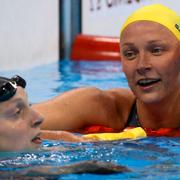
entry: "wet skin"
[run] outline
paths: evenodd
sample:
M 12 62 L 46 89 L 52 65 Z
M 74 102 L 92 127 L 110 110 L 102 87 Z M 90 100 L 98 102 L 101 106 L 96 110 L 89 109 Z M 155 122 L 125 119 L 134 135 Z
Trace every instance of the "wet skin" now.
M 179 127 L 179 122 L 177 118 L 180 116 L 179 108 L 180 94 L 180 43 L 172 33 L 166 28 L 158 23 L 145 21 L 139 21 L 131 24 L 123 31 L 120 42 L 121 48 L 122 66 L 128 80 L 129 85 L 132 90 L 137 98 L 137 105 L 141 111 L 139 114 L 144 114 L 144 118 L 148 123 L 149 115 L 146 109 L 153 114 L 157 122 L 158 114 L 166 114 L 170 121 L 174 118 L 174 122 L 175 127 Z M 152 126 L 146 123 L 145 127 Z M 151 123 L 153 118 L 151 114 Z M 166 121 L 168 125 L 171 122 Z
M 40 146 L 42 142 L 41 138 L 45 139 L 60 140 L 71 142 L 90 141 L 86 138 L 80 137 L 68 132 L 62 131 L 41 131 L 40 129 L 40 125 L 41 125 L 43 121 L 43 117 L 36 111 L 32 109 L 28 102 L 28 99 L 26 94 L 24 90 L 20 87 L 18 87 L 16 93 L 12 98 L 7 101 L 3 102 L 0 103 L 0 120 L 1 124 L 0 129 L 0 151 L 14 151 L 27 150 L 36 149 Z
M 41 141 L 39 137 L 40 133 L 40 125 L 43 121 L 43 119 L 39 113 L 32 109 L 29 105 L 27 96 L 23 88 L 19 87 L 18 86 L 16 94 L 13 97 L 7 101 L 3 102 L 1 102 L 0 107 L 0 120 L 1 124 L 0 129 L 0 151 L 16 151 L 24 149 L 33 149 L 38 147 L 41 143 Z

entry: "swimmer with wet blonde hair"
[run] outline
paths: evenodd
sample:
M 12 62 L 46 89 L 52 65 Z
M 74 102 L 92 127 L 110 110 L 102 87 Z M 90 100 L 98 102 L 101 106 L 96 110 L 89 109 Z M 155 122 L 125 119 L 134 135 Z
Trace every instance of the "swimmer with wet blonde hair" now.
M 90 87 L 76 89 L 65 93 L 51 100 L 43 102 L 32 107 L 44 115 L 45 119 L 42 125 L 42 129 L 60 130 L 81 130 L 86 126 L 95 125 L 101 125 L 109 127 L 119 132 L 128 127 L 140 127 L 154 131 L 161 128 L 172 129 L 176 136 L 179 136 L 180 120 L 180 17 L 172 10 L 160 4 L 152 4 L 154 5 L 145 6 L 139 9 L 128 18 L 121 29 L 120 42 L 120 51 L 122 62 L 122 68 L 127 78 L 130 89 L 124 89 L 118 88 L 107 90 L 101 90 L 96 88 Z

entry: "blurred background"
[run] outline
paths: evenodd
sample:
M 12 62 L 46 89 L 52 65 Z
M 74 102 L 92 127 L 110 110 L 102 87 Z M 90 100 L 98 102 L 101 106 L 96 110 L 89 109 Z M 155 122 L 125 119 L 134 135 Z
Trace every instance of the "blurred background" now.
M 61 60 L 62 59 L 69 59 L 72 43 L 77 34 L 81 33 L 83 34 L 118 37 L 120 28 L 126 17 L 134 10 L 141 6 L 153 3 L 161 3 L 167 5 L 178 12 L 180 12 L 180 0 L 102 0 L 13 0 L 0 0 L 0 71 L 31 68 L 42 64 L 46 64 Z

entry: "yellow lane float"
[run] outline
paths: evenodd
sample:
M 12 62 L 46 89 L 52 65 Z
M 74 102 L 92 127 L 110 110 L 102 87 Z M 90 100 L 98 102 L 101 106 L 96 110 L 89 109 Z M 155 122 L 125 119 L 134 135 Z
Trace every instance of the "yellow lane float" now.
M 126 129 L 123 131 L 119 133 L 103 133 L 91 134 L 83 135 L 83 137 L 90 138 L 97 140 L 108 141 L 116 140 L 125 139 L 136 139 L 143 138 L 147 137 L 147 135 L 143 128 L 139 127 L 135 128 L 129 129 Z

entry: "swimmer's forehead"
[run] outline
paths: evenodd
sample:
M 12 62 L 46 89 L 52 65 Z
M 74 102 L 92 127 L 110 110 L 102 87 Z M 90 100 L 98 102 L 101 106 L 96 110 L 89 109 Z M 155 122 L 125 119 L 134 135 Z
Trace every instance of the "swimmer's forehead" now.
M 158 23 L 162 25 L 170 31 L 171 31 L 176 38 L 180 41 L 180 16 L 177 15 L 176 12 L 160 4 L 152 4 L 154 5 L 145 6 L 141 8 L 136 11 L 126 20 L 121 29 L 120 35 L 121 37 L 122 32 L 132 23 L 140 21 L 147 21 L 154 22 Z

